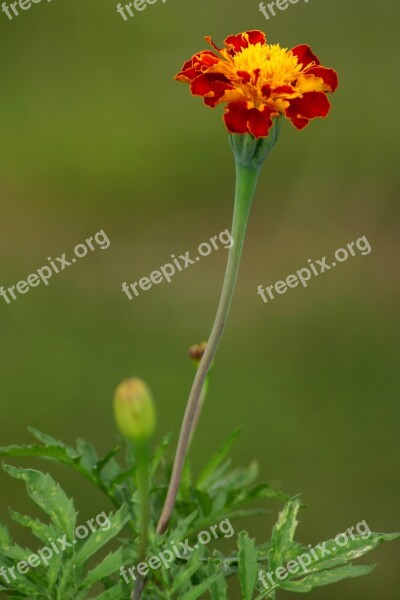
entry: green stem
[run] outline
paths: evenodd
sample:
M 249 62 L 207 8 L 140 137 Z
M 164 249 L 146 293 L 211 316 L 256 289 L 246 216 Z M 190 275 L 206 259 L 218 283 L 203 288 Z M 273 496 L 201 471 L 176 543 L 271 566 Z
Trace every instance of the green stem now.
M 148 532 L 150 516 L 149 491 L 149 467 L 150 459 L 148 442 L 138 445 L 136 450 L 138 461 L 138 487 L 140 495 L 140 542 L 137 563 L 143 562 L 146 558 L 148 539 Z M 139 576 L 132 594 L 132 600 L 136 600 L 140 598 L 144 585 L 144 578 Z
M 198 400 L 193 420 L 190 436 L 189 443 L 189 447 L 190 447 L 194 434 L 196 430 L 199 419 L 207 394 L 209 386 L 210 370 L 206 376 L 200 396 L 199 401 Z
M 228 316 L 235 288 L 250 210 L 257 184 L 260 168 L 253 166 L 246 166 L 236 161 L 236 188 L 233 220 L 231 233 L 234 243 L 230 249 L 223 287 L 217 313 L 207 346 L 194 379 L 182 425 L 168 492 L 160 519 L 157 528 L 157 533 L 162 533 L 166 530 L 176 499 L 182 472 L 190 440 L 193 433 L 193 423 L 198 420 L 199 412 L 198 407 L 206 377 L 219 345 Z

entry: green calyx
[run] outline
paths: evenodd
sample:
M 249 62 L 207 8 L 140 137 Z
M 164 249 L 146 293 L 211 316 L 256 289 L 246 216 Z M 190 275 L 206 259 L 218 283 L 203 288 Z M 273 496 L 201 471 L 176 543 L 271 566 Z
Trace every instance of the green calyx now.
M 235 158 L 237 164 L 244 167 L 251 168 L 260 169 L 263 163 L 275 145 L 279 137 L 282 119 L 278 117 L 274 119 L 268 137 L 255 139 L 251 134 L 229 134 L 230 142 Z

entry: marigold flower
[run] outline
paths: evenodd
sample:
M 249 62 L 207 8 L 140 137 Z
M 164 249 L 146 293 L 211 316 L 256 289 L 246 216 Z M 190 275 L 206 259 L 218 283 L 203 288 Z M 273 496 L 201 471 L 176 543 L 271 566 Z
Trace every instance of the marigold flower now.
M 190 84 L 192 95 L 203 97 L 205 105 L 213 108 L 222 103 L 226 103 L 224 121 L 229 132 L 239 134 L 251 133 L 255 138 L 267 137 L 275 117 L 282 115 L 286 116 L 298 130 L 303 129 L 314 117 L 326 117 L 330 109 L 327 93 L 332 93 L 337 89 L 338 81 L 337 74 L 333 69 L 324 67 L 307 44 L 299 45 L 289 50 L 277 44 L 271 45 L 267 44 L 265 34 L 257 29 L 228 37 L 224 42 L 225 48 L 218 48 L 209 36 L 205 38 L 218 53 L 208 50 L 200 52 L 187 61 L 174 79 Z
M 219 305 L 211 332 L 203 356 L 201 347 L 191 349 L 191 356 L 199 362 L 184 416 L 168 492 L 157 527 L 157 533 L 163 534 L 167 528 L 177 497 L 186 457 L 197 423 L 207 388 L 208 378 L 228 317 L 235 289 L 248 220 L 259 177 L 263 164 L 279 138 L 283 115 L 287 117 L 297 129 L 303 129 L 313 117 L 326 117 L 331 107 L 326 95 L 335 91 L 339 83 L 334 70 L 322 66 L 308 45 L 300 45 L 289 50 L 278 45 L 268 45 L 264 33 L 256 29 L 226 38 L 224 49 L 218 48 L 209 36 L 205 38 L 217 53 L 211 50 L 205 50 L 195 55 L 185 63 L 175 79 L 189 84 L 193 95 L 203 97 L 205 104 L 212 108 L 222 103 L 226 104 L 224 118 L 235 160 L 236 182 L 234 209 L 231 234 L 235 243 L 230 249 Z

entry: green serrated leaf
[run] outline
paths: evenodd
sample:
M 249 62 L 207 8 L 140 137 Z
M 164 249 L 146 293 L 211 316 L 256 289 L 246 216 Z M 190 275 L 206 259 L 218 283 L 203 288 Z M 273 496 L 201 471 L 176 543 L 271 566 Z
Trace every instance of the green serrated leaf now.
M 212 495 L 224 494 L 226 496 L 233 491 L 237 494 L 243 494 L 243 488 L 253 483 L 259 474 L 258 463 L 253 462 L 245 468 L 238 468 L 231 470 L 224 475 L 220 477 L 213 483 L 211 485 L 207 484 L 208 492 Z
M 59 447 L 64 449 L 66 455 L 73 461 L 77 459 L 79 455 L 75 449 L 69 446 L 60 440 L 59 440 L 32 427 L 28 427 L 28 429 L 32 435 L 46 446 L 54 446 Z
M 200 514 L 206 517 L 210 515 L 213 509 L 218 508 L 213 505 L 212 499 L 206 491 L 202 490 L 195 490 L 195 497 L 197 505 L 198 505 Z
M 297 515 L 301 505 L 300 501 L 298 497 L 295 497 L 288 502 L 280 513 L 276 524 L 273 529 L 271 539 L 271 547 L 268 556 L 269 570 L 274 572 L 278 567 L 283 565 L 285 554 L 289 551 L 293 544 L 295 531 L 298 523 L 297 519 Z
M 249 509 L 235 510 L 232 512 L 228 513 L 228 516 L 230 520 L 235 520 L 242 519 L 250 517 L 259 516 L 263 516 L 267 513 L 270 512 L 265 509 L 259 508 L 255 508 L 253 509 Z
M 127 506 L 123 505 L 114 515 L 110 514 L 109 518 L 111 525 L 108 529 L 99 529 L 94 532 L 76 553 L 73 560 L 75 565 L 83 564 L 100 549 L 118 534 L 130 519 L 130 514 Z
M 136 466 L 131 466 L 128 470 L 121 472 L 110 482 L 112 486 L 118 486 L 125 482 L 127 479 L 131 479 L 133 478 L 135 474 L 137 469 Z
M 162 536 L 158 536 L 156 543 L 160 545 L 164 545 L 169 544 L 172 542 L 178 543 L 188 537 L 190 537 L 188 532 L 190 527 L 193 523 L 198 515 L 198 511 L 196 510 L 185 518 L 180 520 L 175 528 L 175 529 L 169 531 L 166 535 Z
M 284 570 L 281 574 L 282 580 L 273 575 L 274 570 L 270 568 L 269 576 L 273 577 L 274 587 L 261 593 L 257 600 L 263 598 L 273 590 L 281 588 L 290 591 L 306 592 L 320 585 L 326 585 L 347 577 L 358 576 L 367 573 L 369 568 L 364 566 L 356 567 L 349 563 L 353 560 L 359 558 L 375 548 L 378 544 L 400 538 L 400 534 L 391 534 L 369 533 L 358 535 L 350 534 L 346 531 L 347 540 L 346 544 L 340 544 L 338 535 L 334 540 L 327 541 L 310 548 L 296 543 L 286 554 L 282 566 Z M 358 575 L 355 569 L 360 568 Z M 284 573 L 287 566 L 289 572 Z M 346 567 L 351 567 L 346 571 Z M 335 579 L 336 575 L 340 578 Z
M 182 600 L 196 600 L 201 597 L 204 593 L 208 591 L 213 584 L 223 575 L 219 574 L 216 574 L 210 577 L 209 577 L 196 586 L 194 586 L 179 599 Z
M 198 478 L 197 483 L 197 488 L 200 490 L 205 488 L 209 479 L 222 462 L 224 461 L 237 438 L 240 434 L 243 428 L 237 428 L 220 447 L 214 455 L 210 459 L 202 470 Z
M 170 444 L 172 436 L 171 434 L 167 434 L 159 445 L 155 450 L 151 459 L 151 464 L 150 475 L 151 479 L 155 474 L 164 456 L 166 451 Z
M 270 483 L 266 482 L 263 482 L 250 488 L 246 494 L 246 501 L 250 500 L 261 499 L 275 499 L 287 502 L 290 500 L 290 497 L 279 490 L 274 489 Z
M 0 589 L 6 589 L 8 593 L 7 598 L 9 599 L 11 596 L 23 598 L 28 598 L 31 600 L 39 598 L 41 599 L 46 597 L 45 581 L 43 585 L 37 579 L 33 581 L 26 576 L 15 571 L 16 564 L 23 561 L 26 562 L 27 558 L 33 554 L 29 549 L 23 549 L 15 545 L 9 549 L 11 561 L 8 565 L 9 570 L 2 575 L 2 582 L 6 580 L 6 587 L 2 588 L 0 585 Z M 8 581 L 4 578 L 8 576 Z
M 68 560 L 64 562 L 62 570 L 60 572 L 60 576 L 57 582 L 57 585 L 55 593 L 55 600 L 75 600 L 76 593 L 76 583 L 79 576 L 79 570 L 75 569 L 72 559 Z
M 213 472 L 208 479 L 207 483 L 205 487 L 211 493 L 220 486 L 220 483 L 223 478 L 226 477 L 232 465 L 232 459 L 227 459 L 216 469 Z
M 23 548 L 17 544 L 13 543 L 11 545 L 3 548 L 1 553 L 6 557 L 10 559 L 15 562 L 25 561 L 27 557 L 34 553 L 27 547 Z
M 173 584 L 171 590 L 172 594 L 176 593 L 185 589 L 190 582 L 193 575 L 199 568 L 201 564 L 202 549 L 200 548 L 191 554 L 189 559 L 184 568 L 180 570 L 174 578 Z
M 226 580 L 219 561 L 211 560 L 208 566 L 208 573 L 209 577 L 217 575 L 219 576 L 215 581 L 211 583 L 208 591 L 212 600 L 229 600 L 227 595 L 228 591 L 227 581 Z
M 45 474 L 37 470 L 29 469 L 16 468 L 9 465 L 3 465 L 3 469 L 11 476 L 17 479 L 24 481 L 29 495 L 34 502 L 50 517 L 53 524 L 59 534 L 65 534 L 68 540 L 73 540 L 76 521 L 76 513 L 73 502 L 53 479 L 49 474 Z
M 89 572 L 84 580 L 81 585 L 84 588 L 90 588 L 94 583 L 119 571 L 124 562 L 124 553 L 122 547 L 117 550 L 108 554 L 100 563 Z
M 243 531 L 239 533 L 238 540 L 238 545 L 239 551 L 238 555 L 239 569 L 239 576 L 243 600 L 252 600 L 257 578 L 257 571 L 258 567 L 257 560 L 257 552 L 255 542 L 256 541 L 248 536 L 247 532 Z
M 28 516 L 22 514 L 18 512 L 10 510 L 10 515 L 13 520 L 17 523 L 24 527 L 28 528 L 33 534 L 37 538 L 45 544 L 47 544 L 50 538 L 54 539 L 57 535 L 56 531 L 52 526 L 44 524 L 38 519 L 34 519 Z
M 371 532 L 367 537 L 359 535 L 353 535 L 353 540 L 346 532 L 347 540 L 345 545 L 340 545 L 336 539 L 332 539 L 317 545 L 311 550 L 307 548 L 302 551 L 308 555 L 307 568 L 307 572 L 310 573 L 327 569 L 331 569 L 343 565 L 363 556 L 377 547 L 381 543 L 394 540 L 399 538 L 400 534 L 391 534 L 375 533 Z M 300 553 L 299 550 L 295 556 L 290 557 L 296 560 Z M 289 557 L 285 556 L 285 562 L 287 563 Z
M 12 544 L 12 540 L 7 527 L 6 526 L 6 525 L 1 522 L 0 523 L 0 550 L 9 546 Z
M 98 461 L 98 455 L 96 450 L 92 444 L 82 438 L 78 438 L 77 443 L 77 447 L 80 458 L 81 465 L 88 471 L 92 471 Z
M 64 446 L 63 442 L 49 435 L 44 433 L 37 429 L 33 427 L 28 427 L 28 431 L 37 439 L 46 445 L 55 445 Z
M 300 555 L 306 553 L 310 553 L 310 547 L 308 547 L 303 544 L 294 541 L 290 549 L 285 553 L 284 562 L 286 564 L 291 560 L 293 560 Z
M 357 566 L 351 565 L 348 565 L 336 568 L 331 570 L 327 570 L 311 574 L 297 581 L 284 581 L 279 584 L 279 587 L 287 591 L 302 593 L 309 592 L 315 588 L 327 585 L 341 581 L 345 579 L 361 576 L 368 574 L 375 568 L 375 565 L 370 566 L 362 565 Z
M 113 587 L 103 592 L 99 595 L 95 596 L 94 600 L 126 600 L 130 598 L 130 592 L 129 587 L 125 584 L 120 582 Z
M 113 459 L 115 455 L 119 453 L 121 449 L 121 446 L 117 446 L 117 447 L 108 452 L 102 459 L 98 460 L 95 466 L 95 470 L 99 473 L 103 472 L 102 471 L 109 462 Z
M 0 447 L 0 456 L 5 457 L 35 457 L 52 459 L 67 465 L 74 467 L 74 460 L 80 456 L 73 449 L 71 454 L 66 447 L 59 445 L 49 445 L 45 446 L 37 445 L 13 445 L 6 447 Z

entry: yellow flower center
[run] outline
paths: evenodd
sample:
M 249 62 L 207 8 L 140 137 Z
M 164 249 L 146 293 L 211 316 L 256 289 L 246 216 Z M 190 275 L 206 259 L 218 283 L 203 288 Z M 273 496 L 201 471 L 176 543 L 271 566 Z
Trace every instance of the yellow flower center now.
M 255 45 L 250 45 L 234 56 L 233 61 L 234 68 L 238 71 L 246 71 L 252 75 L 255 70 L 260 69 L 260 74 L 257 80 L 253 82 L 259 88 L 267 83 L 273 88 L 283 85 L 289 84 L 296 80 L 302 70 L 302 64 L 299 64 L 296 56 L 289 50 L 285 48 L 281 48 L 279 44 L 269 45 L 259 43 Z

